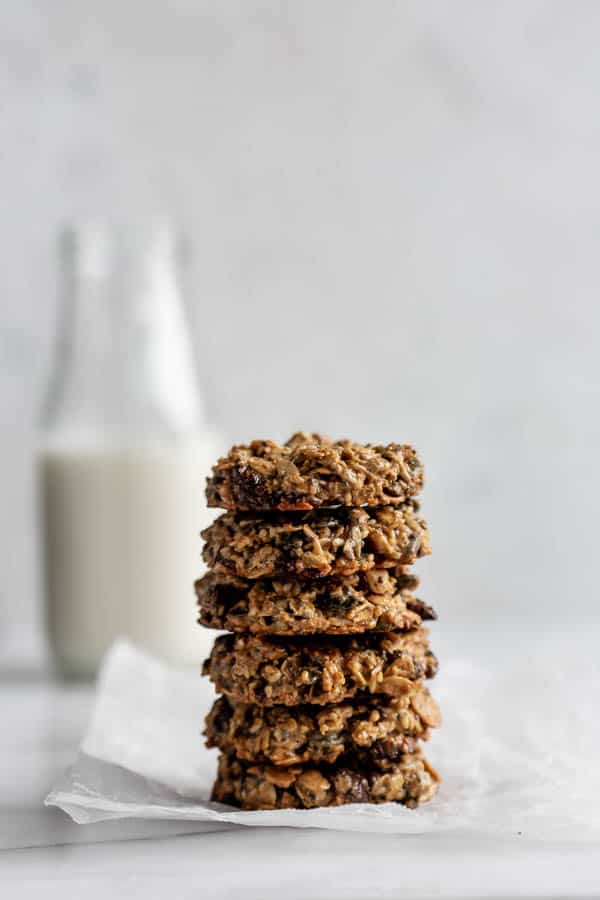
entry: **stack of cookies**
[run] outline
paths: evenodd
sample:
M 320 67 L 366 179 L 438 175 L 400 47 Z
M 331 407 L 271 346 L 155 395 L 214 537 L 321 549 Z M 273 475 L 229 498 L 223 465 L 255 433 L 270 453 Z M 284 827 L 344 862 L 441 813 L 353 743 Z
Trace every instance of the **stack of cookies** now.
M 236 447 L 216 464 L 207 485 L 208 504 L 227 510 L 202 534 L 208 573 L 195 584 L 202 625 L 231 632 L 218 637 L 203 669 L 221 694 L 206 719 L 207 746 L 221 750 L 212 799 L 247 809 L 308 808 L 357 802 L 378 803 L 394 800 L 412 808 L 434 796 L 439 779 L 418 748 L 440 721 L 439 709 L 424 683 L 438 670 L 422 621 L 435 618 L 433 610 L 413 594 L 419 581 L 406 567 L 430 551 L 427 527 L 414 497 L 423 485 L 423 468 L 413 448 L 407 445 L 358 445 L 346 440 L 335 442 L 316 434 L 297 433 L 283 446 L 267 440 Z

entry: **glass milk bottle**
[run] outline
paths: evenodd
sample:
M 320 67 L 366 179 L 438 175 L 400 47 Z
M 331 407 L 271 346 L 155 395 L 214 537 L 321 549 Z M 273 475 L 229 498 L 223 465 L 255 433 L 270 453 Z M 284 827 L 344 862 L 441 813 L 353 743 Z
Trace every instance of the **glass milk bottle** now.
M 65 236 L 63 244 L 64 298 L 55 369 L 45 405 L 39 463 L 45 565 L 47 629 L 57 669 L 65 676 L 84 677 L 93 675 L 105 651 L 116 637 L 123 636 L 171 662 L 199 665 L 212 642 L 209 632 L 197 625 L 193 581 L 202 572 L 200 531 L 211 519 L 204 500 L 204 480 L 221 447 L 216 434 L 206 427 L 177 281 L 177 246 L 169 227 L 158 224 L 131 233 L 88 224 Z

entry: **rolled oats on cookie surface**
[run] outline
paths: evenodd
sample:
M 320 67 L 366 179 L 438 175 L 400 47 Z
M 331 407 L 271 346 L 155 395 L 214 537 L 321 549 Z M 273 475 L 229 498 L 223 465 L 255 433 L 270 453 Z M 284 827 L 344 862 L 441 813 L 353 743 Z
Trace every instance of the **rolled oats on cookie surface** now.
M 208 627 L 240 633 L 284 635 L 337 634 L 411 630 L 436 617 L 435 611 L 413 594 L 419 580 L 401 567 L 394 569 L 373 569 L 351 575 L 316 579 L 306 579 L 294 576 L 250 580 L 227 574 L 209 572 L 195 583 L 199 611 L 199 622 Z
M 387 771 L 371 770 L 350 759 L 340 766 L 271 766 L 243 761 L 230 754 L 221 754 L 217 776 L 212 795 L 214 801 L 226 803 L 245 809 L 270 809 L 313 808 L 321 806 L 338 806 L 350 803 L 374 803 L 397 802 L 413 809 L 435 796 L 440 777 L 422 755 L 416 753 L 403 756 Z
M 284 576 L 323 577 L 330 575 L 347 575 L 376 568 L 390 568 L 409 564 L 431 552 L 427 524 L 420 516 L 417 501 L 409 501 L 396 507 L 366 508 L 334 511 L 320 510 L 303 513 L 224 513 L 201 533 L 204 540 L 203 558 L 212 571 L 228 573 L 250 579 Z
M 227 456 L 218 461 L 208 479 L 206 492 L 209 505 L 230 510 L 304 510 L 325 507 L 352 507 L 392 505 L 403 502 L 417 493 L 423 485 L 423 468 L 413 446 L 392 443 L 387 445 L 358 444 L 348 440 L 334 441 L 317 433 L 297 432 L 283 446 L 269 440 L 256 440 L 247 445 L 239 445 L 232 448 Z
M 241 759 L 276 765 L 290 765 L 309 762 L 334 764 L 339 758 L 350 755 L 372 768 L 386 769 L 402 755 L 414 752 L 418 741 L 428 739 L 431 728 L 438 727 L 441 721 L 439 708 L 426 687 L 420 682 L 414 683 L 407 680 L 405 693 L 395 697 L 374 696 L 322 706 L 307 705 L 270 707 L 232 702 L 225 696 L 219 697 L 206 718 L 207 745 L 234 754 Z
M 410 632 L 337 637 L 323 636 L 308 638 L 282 638 L 248 635 L 225 635 L 217 638 L 211 654 L 204 664 L 204 673 L 210 677 L 218 691 L 237 701 L 268 706 L 278 705 L 327 704 L 366 694 L 402 695 L 406 688 L 406 682 L 435 677 L 437 670 L 437 659 L 429 648 L 427 629 L 420 628 Z
M 205 721 L 206 744 L 221 751 L 212 799 L 246 809 L 310 808 L 345 804 L 397 802 L 412 808 L 434 797 L 440 779 L 420 752 L 420 745 L 441 722 L 440 709 L 424 683 L 435 676 L 438 665 L 423 622 L 437 618 L 435 611 L 414 593 L 420 582 L 408 567 L 431 552 L 428 527 L 416 498 L 423 485 L 423 465 L 411 444 L 360 444 L 347 440 L 335 441 L 314 432 L 298 432 L 284 444 L 262 439 L 234 447 L 214 467 L 206 488 L 208 505 L 226 510 L 202 533 L 207 573 L 195 583 L 200 624 L 233 633 L 218 636 L 203 669 L 220 694 Z

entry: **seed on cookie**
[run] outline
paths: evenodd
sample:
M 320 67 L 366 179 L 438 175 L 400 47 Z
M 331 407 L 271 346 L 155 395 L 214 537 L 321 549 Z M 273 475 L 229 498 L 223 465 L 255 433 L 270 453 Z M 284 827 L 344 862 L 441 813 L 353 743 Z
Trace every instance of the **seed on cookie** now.
M 373 803 L 396 802 L 414 808 L 435 796 L 440 777 L 421 754 L 416 753 L 403 756 L 385 772 L 368 768 L 350 759 L 340 766 L 272 766 L 241 761 L 232 754 L 220 754 L 218 773 L 211 799 L 248 810 L 322 807 L 356 803 Z
M 218 461 L 208 479 L 206 492 L 209 505 L 230 510 L 301 510 L 342 506 L 349 507 L 394 505 L 403 502 L 418 492 L 423 485 L 423 467 L 413 447 L 405 444 L 363 445 L 346 440 L 333 441 L 319 434 L 299 432 L 282 445 L 270 440 L 256 440 L 247 445 L 234 446 L 227 456 Z
M 296 707 L 280 706 L 266 707 L 253 704 L 233 703 L 224 695 L 217 699 L 206 719 L 207 746 L 233 753 L 241 759 L 273 765 L 284 766 L 307 763 L 335 763 L 340 757 L 350 755 L 372 768 L 387 769 L 404 754 L 414 752 L 416 741 L 428 739 L 430 728 L 440 724 L 439 708 L 426 687 L 420 682 L 408 684 L 405 693 L 398 697 L 374 696 L 323 706 L 304 705 Z
M 338 637 L 288 638 L 241 635 L 223 635 L 216 640 L 210 656 L 205 662 L 203 671 L 214 683 L 218 692 L 226 694 L 234 701 L 268 706 L 281 705 L 292 706 L 306 703 L 323 705 L 369 694 L 404 695 L 413 681 L 433 677 L 437 670 L 437 659 L 429 648 L 427 629 L 421 627 L 413 631 Z
M 427 524 L 418 514 L 418 504 L 413 500 L 400 505 L 369 509 L 318 510 L 305 513 L 268 513 L 261 515 L 245 513 L 224 513 L 201 533 L 204 540 L 203 559 L 216 572 L 224 572 L 250 579 L 297 575 L 306 578 L 333 575 L 347 575 L 376 568 L 392 568 L 413 563 L 416 559 L 431 553 Z
M 424 620 L 436 618 L 435 611 L 412 593 L 419 580 L 399 566 L 396 570 L 374 569 L 352 575 L 308 580 L 297 577 L 253 580 L 241 579 L 231 575 L 209 572 L 195 583 L 199 609 L 199 623 L 207 627 L 243 633 L 283 635 L 336 634 L 351 634 L 369 631 L 406 631 L 420 626 Z

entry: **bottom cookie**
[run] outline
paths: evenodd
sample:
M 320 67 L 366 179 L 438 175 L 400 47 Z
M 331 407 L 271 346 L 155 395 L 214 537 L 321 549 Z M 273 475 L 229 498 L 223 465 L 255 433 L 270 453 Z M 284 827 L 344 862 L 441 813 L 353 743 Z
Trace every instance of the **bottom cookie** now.
M 302 766 L 278 767 L 242 762 L 231 754 L 220 754 L 217 778 L 214 785 L 211 799 L 248 810 L 264 810 L 337 806 L 352 803 L 375 803 L 398 802 L 412 809 L 432 798 L 438 788 L 439 776 L 422 755 L 416 753 L 404 756 L 386 772 L 370 770 L 351 763 L 341 766 Z

